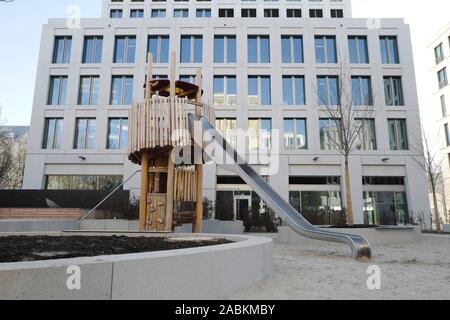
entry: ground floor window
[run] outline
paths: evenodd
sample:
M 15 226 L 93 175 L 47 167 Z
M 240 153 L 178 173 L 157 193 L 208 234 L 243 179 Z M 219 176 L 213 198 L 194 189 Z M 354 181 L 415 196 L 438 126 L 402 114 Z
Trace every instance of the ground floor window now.
M 74 175 L 70 176 L 56 175 L 48 175 L 46 178 L 46 189 L 49 190 L 113 190 L 117 188 L 123 181 L 123 176 L 86 176 Z
M 342 224 L 344 219 L 342 210 L 341 193 L 338 191 L 290 191 L 289 196 L 290 204 L 299 212 L 311 223 L 315 225 L 331 225 Z
M 367 191 L 363 192 L 364 212 L 364 220 L 365 224 L 376 225 L 390 225 L 407 224 L 410 222 L 408 212 L 406 194 L 405 192 L 375 192 Z

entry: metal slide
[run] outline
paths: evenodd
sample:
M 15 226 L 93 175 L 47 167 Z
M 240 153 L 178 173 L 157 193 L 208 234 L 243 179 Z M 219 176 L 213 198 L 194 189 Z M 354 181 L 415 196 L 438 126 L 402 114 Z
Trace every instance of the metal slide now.
M 234 149 L 209 122 L 205 117 L 198 117 L 189 113 L 189 130 L 194 137 L 194 125 L 196 121 L 199 121 L 203 130 L 209 132 L 211 136 L 215 137 L 218 145 L 224 148 L 226 156 L 233 158 L 230 168 L 244 180 L 289 227 L 297 233 L 305 237 L 317 240 L 346 244 L 351 248 L 353 258 L 358 259 L 371 259 L 371 250 L 368 241 L 364 238 L 358 235 L 343 233 L 339 233 L 317 228 L 311 224 L 294 208 L 287 202 L 267 183 L 262 178 L 250 165 L 246 163 Z M 222 143 L 218 142 L 222 139 Z

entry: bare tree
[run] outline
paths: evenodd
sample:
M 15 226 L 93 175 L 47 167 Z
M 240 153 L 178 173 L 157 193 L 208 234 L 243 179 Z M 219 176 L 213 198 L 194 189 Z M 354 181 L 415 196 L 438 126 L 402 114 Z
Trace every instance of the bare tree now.
M 353 79 L 346 72 L 348 69 L 344 63 L 338 64 L 338 72 L 330 70 L 330 76 L 325 77 L 319 76 L 317 91 L 319 112 L 325 113 L 330 120 L 330 128 L 322 133 L 331 145 L 329 149 L 334 149 L 338 150 L 344 159 L 345 191 L 347 218 L 349 226 L 354 224 L 350 178 L 349 157 L 354 150 L 358 148 L 365 149 L 366 145 L 369 122 L 373 119 L 374 113 L 373 101 L 374 97 L 371 86 L 370 81 L 363 83 L 361 81 L 369 80 L 362 77 Z M 360 92 L 353 92 L 352 87 L 352 81 L 355 81 L 355 88 Z

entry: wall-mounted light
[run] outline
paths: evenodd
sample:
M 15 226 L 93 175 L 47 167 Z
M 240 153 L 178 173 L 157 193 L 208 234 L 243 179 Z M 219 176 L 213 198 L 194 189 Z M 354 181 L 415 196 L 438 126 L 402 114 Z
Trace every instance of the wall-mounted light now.
M 79 156 L 79 160 L 80 158 L 83 162 L 84 161 L 87 159 L 83 156 Z
M 315 157 L 314 156 L 313 161 L 317 162 L 319 159 L 319 157 Z
M 387 162 L 391 159 L 389 158 L 384 158 L 383 157 L 382 162 Z

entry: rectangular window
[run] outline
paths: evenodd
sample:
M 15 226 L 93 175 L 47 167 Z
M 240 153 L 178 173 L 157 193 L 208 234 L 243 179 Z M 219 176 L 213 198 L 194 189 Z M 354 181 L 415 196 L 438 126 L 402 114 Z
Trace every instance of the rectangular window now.
M 117 36 L 115 42 L 114 63 L 135 63 L 136 41 L 136 36 Z
M 350 63 L 355 64 L 368 64 L 369 62 L 368 48 L 367 37 L 365 36 L 349 36 L 348 38 Z
M 130 12 L 130 18 L 143 18 L 144 16 L 144 10 L 142 9 L 131 9 Z
M 112 79 L 111 95 L 110 104 L 113 105 L 129 105 L 132 103 L 133 91 L 133 76 L 113 76 Z
M 78 102 L 79 105 L 96 105 L 98 100 L 99 80 L 99 76 L 80 76 L 80 84 Z
M 441 95 L 443 96 L 440 96 L 440 101 L 441 105 L 442 115 L 443 118 L 447 117 L 447 113 L 446 102 L 445 95 Z
M 282 63 L 304 63 L 303 52 L 303 40 L 302 36 L 292 36 L 284 35 L 281 37 L 282 51 Z
M 337 76 L 317 76 L 317 87 L 318 93 L 317 91 L 318 97 L 317 95 L 318 104 L 322 106 L 336 106 L 340 104 L 340 90 L 338 81 L 339 81 Z
M 408 150 L 408 141 L 407 134 L 406 119 L 388 119 L 388 128 L 389 132 L 390 150 Z
M 103 37 L 101 36 L 86 36 L 84 40 L 84 44 L 82 62 L 86 64 L 101 63 L 103 42 Z
M 174 17 L 177 18 L 185 18 L 189 17 L 189 10 L 187 9 L 174 9 Z
M 302 10 L 300 9 L 287 9 L 286 14 L 287 14 L 287 18 L 301 18 L 302 16 Z
M 309 13 L 310 18 L 323 18 L 323 10 L 321 9 L 311 9 L 310 8 Z
M 195 84 L 195 82 L 196 76 L 194 75 L 180 75 L 179 80 L 180 78 L 180 81 L 189 83 L 194 84 Z
M 283 105 L 305 105 L 305 87 L 304 76 L 282 76 L 283 94 Z
M 438 64 L 442 61 L 444 60 L 444 55 L 443 44 L 441 43 L 434 49 L 435 55 L 436 64 Z
M 125 150 L 128 148 L 128 118 L 109 118 L 108 125 L 107 149 L 116 150 L 120 149 Z
M 249 150 L 267 150 L 271 148 L 271 136 L 272 126 L 271 119 L 265 118 L 254 119 L 250 118 L 248 121 L 249 127 Z
M 343 18 L 343 10 L 341 9 L 332 9 L 331 8 L 330 13 L 331 18 Z
M 401 77 L 388 76 L 384 77 L 385 100 L 387 106 L 404 106 L 403 95 L 402 82 Z
M 371 78 L 368 76 L 351 76 L 352 86 L 352 104 L 356 106 L 369 106 L 373 105 L 372 101 L 372 97 Z
M 69 64 L 70 62 L 71 51 L 72 41 L 72 37 L 70 36 L 56 36 L 54 42 L 54 46 L 52 63 L 57 64 Z
M 123 176 L 93 176 L 91 175 L 87 176 L 46 176 L 46 190 L 94 190 L 111 191 L 116 189 L 121 185 L 123 180 Z
M 76 127 L 74 143 L 74 149 L 93 149 L 95 145 L 96 118 L 76 118 Z
M 250 8 L 244 8 L 242 9 L 241 10 L 241 17 L 244 18 L 255 18 L 257 17 L 257 13 L 256 9 Z
M 397 37 L 395 36 L 381 36 L 380 39 L 380 46 L 382 59 L 382 63 L 385 64 L 399 64 L 399 54 L 398 50 Z
M 166 9 L 152 9 L 151 13 L 151 17 L 154 18 L 162 18 L 166 17 Z
M 223 105 L 234 106 L 236 102 L 237 89 L 236 76 L 231 76 L 214 76 L 214 105 L 219 106 Z
M 438 80 L 439 88 L 441 89 L 449 84 L 448 83 L 447 71 L 446 67 L 444 68 L 438 72 Z
M 264 9 L 264 17 L 269 18 L 278 18 L 279 16 L 279 10 L 277 9 L 271 8 L 267 8 L 269 9 Z
M 181 38 L 181 46 L 180 63 L 202 63 L 203 53 L 203 37 L 200 35 L 182 35 Z
M 264 36 L 248 35 L 248 63 L 270 63 L 270 40 L 269 36 Z
M 284 119 L 284 144 L 286 149 L 307 149 L 307 136 L 306 123 L 306 119 Z
M 234 17 L 234 9 L 224 8 L 220 8 L 218 12 L 218 16 L 222 18 L 229 18 Z
M 445 125 L 444 123 L 444 130 L 446 138 L 446 145 L 449 146 L 450 146 L 450 135 L 449 126 L 447 122 Z
M 339 133 L 341 120 L 339 119 L 333 119 L 327 118 L 329 119 L 319 119 L 320 133 L 320 140 L 321 150 L 340 150 L 339 146 L 343 143 L 342 142 L 340 131 Z
M 315 36 L 315 47 L 316 59 L 316 63 L 337 63 L 336 40 L 335 36 Z
M 65 103 L 68 77 L 66 76 L 51 76 L 50 79 L 50 83 L 48 99 L 48 105 L 64 105 Z
M 196 17 L 198 18 L 200 17 L 207 18 L 211 17 L 211 9 L 196 9 Z
M 152 35 L 148 36 L 148 52 L 151 52 L 153 56 L 153 63 L 168 63 L 169 57 L 169 36 L 167 35 Z
M 234 149 L 237 145 L 237 130 L 236 119 L 234 118 L 217 118 L 215 122 L 215 126 L 218 131 L 230 144 Z
M 112 9 L 110 12 L 110 18 L 122 18 L 123 12 L 123 10 L 119 9 Z
M 42 149 L 61 149 L 62 135 L 63 118 L 45 118 L 45 128 Z
M 261 106 L 259 105 L 266 106 L 271 105 L 271 82 L 270 76 L 248 76 L 248 105 L 251 106 Z
M 358 150 L 377 150 L 376 138 L 375 127 L 375 123 L 374 119 L 355 119 L 355 128 L 359 129 L 357 137 L 355 141 L 355 148 Z
M 230 36 L 214 36 L 214 63 L 236 63 L 236 36 Z

